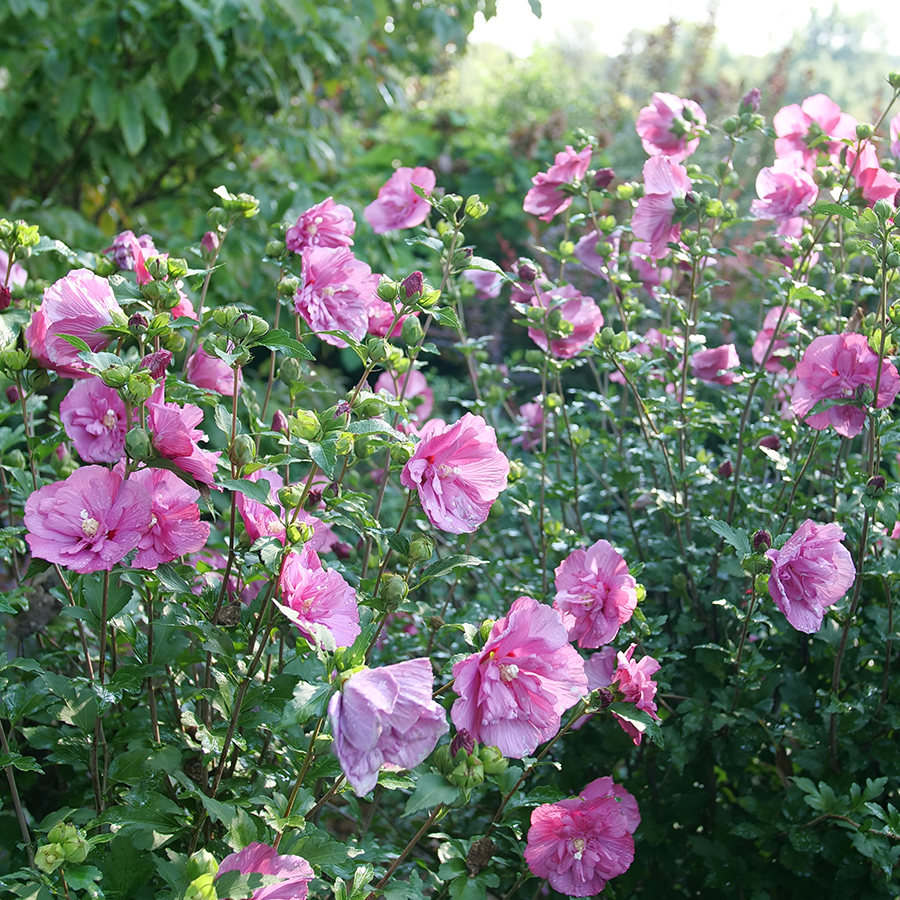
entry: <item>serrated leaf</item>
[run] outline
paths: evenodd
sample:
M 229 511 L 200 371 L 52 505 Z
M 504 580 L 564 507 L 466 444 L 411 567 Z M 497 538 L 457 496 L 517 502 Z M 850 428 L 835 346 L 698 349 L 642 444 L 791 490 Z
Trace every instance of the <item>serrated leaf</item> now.
M 664 739 L 658 723 L 648 713 L 637 709 L 633 703 L 618 702 L 611 704 L 608 708 L 610 712 L 633 725 L 640 733 L 646 735 L 655 744 L 661 748 L 664 747 Z
M 470 568 L 484 565 L 485 561 L 470 555 L 455 555 L 446 557 L 431 564 L 422 572 L 416 586 L 418 587 L 428 580 L 446 575 L 458 568 Z
M 745 530 L 732 528 L 724 522 L 711 517 L 707 519 L 712 530 L 721 537 L 742 556 L 749 555 L 752 551 L 749 536 Z
M 448 307 L 443 308 L 436 308 L 429 310 L 430 314 L 439 321 L 442 326 L 458 329 L 461 327 L 460 323 L 455 311 Z
M 162 564 L 156 569 L 154 573 L 160 583 L 166 590 L 181 594 L 186 594 L 191 593 L 192 589 L 188 583 L 174 568 L 171 564 Z
M 272 329 L 255 342 L 270 349 L 279 351 L 291 358 L 303 360 L 314 360 L 314 356 L 303 344 L 280 329 Z
M 245 479 L 225 479 L 218 483 L 224 488 L 238 492 L 261 504 L 271 507 L 274 506 L 270 493 L 270 485 L 268 481 L 262 480 L 256 482 Z
M 420 776 L 416 785 L 416 789 L 408 800 L 402 817 L 410 816 L 421 810 L 432 809 L 440 804 L 450 805 L 458 799 L 460 793 L 460 789 L 449 783 L 443 775 L 429 772 Z
M 857 214 L 852 208 L 843 206 L 835 203 L 825 202 L 823 203 L 816 203 L 809 211 L 814 215 L 837 215 L 852 221 L 856 220 Z
M 0 754 L 0 768 L 4 768 L 11 766 L 21 771 L 33 771 L 40 774 L 44 774 L 43 770 L 34 758 L 16 753 L 11 753 L 7 754 Z
M 333 691 L 333 686 L 329 684 L 313 684 L 301 682 L 294 688 L 292 700 L 287 703 L 283 712 L 279 728 L 284 729 L 299 725 L 314 718 L 319 718 L 324 715 L 328 699 Z

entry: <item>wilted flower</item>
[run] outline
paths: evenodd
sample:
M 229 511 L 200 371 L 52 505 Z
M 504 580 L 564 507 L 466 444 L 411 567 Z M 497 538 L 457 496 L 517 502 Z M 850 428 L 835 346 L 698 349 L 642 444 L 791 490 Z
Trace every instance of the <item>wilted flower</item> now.
M 838 601 L 854 583 L 856 571 L 851 554 L 840 542 L 846 537 L 843 531 L 837 524 L 819 524 L 807 518 L 780 549 L 769 549 L 765 555 L 773 564 L 768 583 L 768 589 L 776 604 L 794 628 L 805 633 L 813 633 L 821 628 L 825 609 Z
M 380 767 L 386 762 L 408 769 L 418 765 L 431 753 L 441 736 L 449 730 L 444 709 L 432 699 L 433 671 L 429 658 L 419 658 L 375 669 L 366 669 L 352 675 L 329 701 L 328 714 L 332 729 L 334 751 L 347 779 L 359 797 L 375 788 Z
M 288 249 L 295 253 L 302 253 L 312 247 L 323 247 L 328 248 L 347 247 L 353 244 L 352 236 L 355 231 L 356 224 L 353 218 L 352 210 L 348 207 L 334 202 L 333 198 L 329 197 L 320 203 L 315 205 L 300 215 L 295 224 L 285 233 L 285 243 Z
M 650 105 L 640 111 L 635 126 L 645 152 L 650 156 L 665 156 L 679 163 L 696 150 L 699 144 L 699 137 L 691 137 L 694 126 L 704 126 L 707 120 L 705 114 L 698 104 L 693 101 L 679 98 L 669 93 L 658 92 L 653 94 Z
M 411 186 L 415 185 L 430 193 L 434 190 L 436 183 L 435 173 L 427 167 L 399 167 L 378 192 L 378 198 L 366 207 L 364 214 L 376 234 L 418 226 L 424 222 L 431 208 L 429 203 L 415 192 Z
M 141 369 L 148 369 L 152 378 L 158 381 L 164 377 L 167 369 L 173 358 L 172 352 L 165 350 L 161 350 L 145 355 L 142 359 L 140 365 Z
M 577 154 L 571 145 L 567 145 L 564 150 L 556 154 L 554 163 L 547 171 L 536 174 L 532 179 L 533 187 L 527 192 L 523 206 L 524 211 L 537 216 L 543 221 L 550 222 L 554 216 L 568 208 L 572 202 L 572 195 L 566 193 L 561 189 L 583 179 L 590 164 L 592 149 L 589 145 Z
M 530 755 L 540 743 L 553 737 L 559 731 L 561 715 L 587 693 L 587 680 L 582 659 L 572 646 L 558 612 L 530 597 L 520 597 L 513 604 L 507 616 L 496 621 L 482 650 L 453 665 L 454 689 L 460 698 L 452 706 L 451 717 L 456 729 L 466 729 L 477 741 L 498 747 L 503 755 L 518 758 Z
M 280 855 L 273 847 L 256 842 L 252 842 L 241 851 L 230 854 L 224 858 L 218 868 L 218 876 L 229 871 L 238 871 L 244 874 L 256 874 L 279 877 L 278 883 L 254 890 L 250 900 L 306 900 L 308 893 L 308 882 L 314 878 L 314 873 L 309 863 L 301 857 L 292 855 Z
M 82 381 L 78 381 L 60 403 L 60 417 L 67 435 L 72 441 L 81 459 L 89 463 L 115 463 L 123 458 L 125 447 L 125 435 L 128 427 L 125 405 L 117 391 L 105 385 L 100 378 L 92 376 Z

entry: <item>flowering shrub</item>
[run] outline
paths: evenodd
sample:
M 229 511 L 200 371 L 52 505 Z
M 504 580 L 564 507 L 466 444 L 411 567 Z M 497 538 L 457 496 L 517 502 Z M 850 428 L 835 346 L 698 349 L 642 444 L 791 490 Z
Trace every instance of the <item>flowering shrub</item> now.
M 217 306 L 215 263 L 231 232 L 261 211 L 257 199 L 221 188 L 193 264 L 126 234 L 103 252 L 73 252 L 22 221 L 0 220 L 4 286 L 0 364 L 8 404 L 0 410 L 4 606 L 16 638 L 1 669 L 0 734 L 8 790 L 2 801 L 3 887 L 17 897 L 299 898 L 333 893 L 338 900 L 524 898 L 545 890 L 576 897 L 652 890 L 670 896 L 794 896 L 804 891 L 888 898 L 900 850 L 893 598 L 898 577 L 895 401 L 900 241 L 891 200 L 898 195 L 879 127 L 854 123 L 822 94 L 775 116 L 777 163 L 759 173 L 734 171 L 735 148 L 766 127 L 752 91 L 731 118 L 711 124 L 696 101 L 656 94 L 637 122 L 647 159 L 641 182 L 623 182 L 597 164 L 595 141 L 568 144 L 521 201 L 543 230 L 539 248 L 504 269 L 466 244 L 465 228 L 492 213 L 478 197 L 449 194 L 429 167 L 400 166 L 365 211 L 366 225 L 332 196 L 274 230 L 264 253 L 273 295 Z M 379 235 L 402 230 L 421 268 L 378 275 L 356 252 L 364 227 Z M 501 364 L 466 328 L 467 313 L 512 309 L 519 344 Z M 751 273 L 759 306 L 748 323 L 730 287 Z M 82 264 L 49 285 L 38 278 L 47 252 Z M 724 159 L 707 173 L 687 160 L 704 141 L 719 147 Z

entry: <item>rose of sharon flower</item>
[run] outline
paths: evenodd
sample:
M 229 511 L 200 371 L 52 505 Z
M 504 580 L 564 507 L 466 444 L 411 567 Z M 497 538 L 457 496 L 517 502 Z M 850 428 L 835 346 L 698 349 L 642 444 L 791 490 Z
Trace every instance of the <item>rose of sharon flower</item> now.
M 153 238 L 148 233 L 137 236 L 130 230 L 126 230 L 115 236 L 110 247 L 106 248 L 103 253 L 110 256 L 112 260 L 121 269 L 131 271 L 135 270 L 135 260 L 133 250 L 134 242 L 138 245 L 146 257 L 155 256 L 158 252 L 154 244 Z
M 618 267 L 618 258 L 621 241 L 621 233 L 617 229 L 607 236 L 601 234 L 594 230 L 585 235 L 576 243 L 573 255 L 586 269 L 604 280 L 609 281 L 609 272 L 615 272 Z M 607 255 L 603 256 L 597 253 L 597 247 L 605 245 L 608 251 Z
M 791 403 L 794 414 L 816 430 L 822 430 L 832 425 L 839 435 L 852 438 L 861 432 L 865 419 L 865 412 L 856 405 L 837 405 L 814 415 L 806 416 L 820 400 L 837 399 L 855 400 L 859 389 L 866 388 L 874 391 L 878 374 L 878 356 L 870 347 L 865 336 L 853 333 L 817 337 L 807 348 L 795 371 L 798 380 L 792 394 Z M 894 365 L 886 359 L 882 363 L 878 394 L 874 404 L 877 409 L 887 408 L 894 400 L 900 387 L 900 377 Z
M 699 137 L 689 138 L 694 125 L 704 126 L 707 121 L 705 114 L 698 104 L 693 101 L 679 98 L 669 93 L 657 92 L 652 95 L 650 105 L 640 111 L 635 126 L 645 152 L 650 156 L 664 156 L 680 162 L 693 153 L 699 145 Z
M 644 164 L 643 171 L 645 194 L 638 202 L 632 221 L 633 232 L 636 238 L 648 245 L 648 255 L 654 259 L 659 259 L 669 254 L 668 243 L 678 240 L 681 232 L 680 225 L 673 223 L 675 208 L 674 197 L 683 197 L 691 190 L 692 184 L 684 167 L 670 157 L 652 157 Z
M 418 402 L 411 402 L 412 417 L 415 421 L 423 422 L 429 418 L 433 410 L 434 402 L 434 394 L 422 372 L 417 369 L 408 369 L 406 373 L 400 374 L 390 371 L 385 371 L 381 373 L 375 383 L 374 390 L 376 394 L 383 391 L 397 398 L 402 394 L 405 400 Z
M 541 430 L 543 423 L 543 404 L 539 397 L 536 401 L 523 403 L 519 410 L 518 419 L 520 434 L 513 439 L 512 443 L 521 445 L 523 450 L 528 451 L 533 450 L 541 444 Z
M 576 153 L 571 145 L 567 145 L 564 150 L 556 154 L 554 163 L 547 171 L 536 174 L 532 179 L 533 187 L 527 192 L 523 206 L 524 211 L 537 216 L 545 222 L 550 222 L 556 215 L 569 207 L 573 198 L 562 190 L 563 186 L 572 184 L 583 179 L 590 164 L 592 152 L 591 146 L 585 147 L 580 153 Z
M 369 303 L 379 284 L 379 276 L 373 273 L 368 265 L 355 258 L 351 250 L 344 248 L 312 247 L 302 255 L 302 285 L 295 297 L 295 309 L 315 332 L 344 330 L 356 340 L 361 340 L 366 334 L 369 322 Z M 347 343 L 335 335 L 321 334 L 322 339 L 336 346 L 347 347 Z
M 375 788 L 380 767 L 386 762 L 408 769 L 418 765 L 431 753 L 440 737 L 449 730 L 444 709 L 432 699 L 433 671 L 429 658 L 419 658 L 379 668 L 363 670 L 351 676 L 329 702 L 328 714 L 332 729 L 334 751 L 345 775 L 359 797 Z
M 509 461 L 498 448 L 495 433 L 482 417 L 466 413 L 458 422 L 420 441 L 401 473 L 401 482 L 405 488 L 417 490 L 421 504 L 432 525 L 441 530 L 456 534 L 473 532 L 488 518 L 491 506 L 507 485 Z
M 821 150 L 831 155 L 834 162 L 843 145 L 839 141 L 847 139 L 855 141 L 856 120 L 848 114 L 841 112 L 840 107 L 824 94 L 817 94 L 805 99 L 801 105 L 793 104 L 780 109 L 772 119 L 777 136 L 775 143 L 776 156 L 786 158 L 799 154 L 805 167 L 811 171 L 815 166 L 818 154 Z M 812 149 L 807 143 L 823 133 L 834 140 L 816 144 Z
M 760 170 L 756 180 L 758 199 L 751 202 L 751 214 L 758 219 L 770 219 L 782 221 L 799 216 L 808 211 L 818 195 L 818 188 L 811 174 L 799 166 L 798 161 L 793 159 L 777 159 L 773 166 Z
M 467 269 L 462 273 L 462 277 L 466 280 L 471 282 L 475 287 L 477 298 L 483 300 L 495 298 L 500 294 L 504 281 L 503 276 L 499 273 L 485 270 Z
M 603 324 L 604 319 L 600 310 L 592 298 L 584 295 L 572 285 L 564 285 L 556 289 L 540 293 L 531 300 L 533 306 L 559 311 L 563 320 L 572 326 L 572 332 L 563 337 L 553 337 L 549 343 L 550 352 L 555 358 L 568 359 L 573 358 L 591 343 Z M 527 335 L 545 352 L 548 348 L 547 334 L 538 328 L 530 327 Z
M 779 550 L 772 548 L 764 554 L 773 564 L 767 587 L 776 604 L 794 628 L 805 633 L 812 633 L 821 629 L 825 608 L 836 603 L 854 583 L 856 572 L 851 553 L 840 543 L 846 535 L 837 524 L 819 524 L 807 519 Z
M 514 602 L 507 616 L 495 622 L 484 648 L 453 665 L 454 689 L 459 696 L 451 710 L 452 721 L 458 730 L 465 729 L 479 742 L 498 747 L 503 755 L 518 758 L 531 755 L 539 744 L 553 737 L 559 731 L 561 715 L 588 692 L 583 660 L 571 645 L 558 611 L 524 595 Z
M 890 147 L 891 154 L 896 158 L 900 158 L 900 112 L 891 120 L 889 128 L 891 142 Z
M 123 480 L 121 476 L 101 466 L 92 465 L 79 468 L 64 481 L 49 484 L 32 493 L 26 501 L 24 523 L 28 531 L 26 538 L 33 555 L 79 573 L 87 573 L 111 569 L 136 547 L 151 523 L 151 500 L 146 488 L 132 480 Z
M 859 154 L 852 148 L 848 148 L 846 160 L 851 169 L 854 178 L 863 198 L 868 205 L 872 206 L 880 199 L 884 199 L 894 205 L 896 195 L 900 189 L 900 183 L 887 171 L 881 168 L 874 145 L 870 142 L 865 144 Z
M 607 788 L 593 781 L 580 796 L 537 807 L 532 813 L 525 854 L 525 858 L 531 872 L 539 878 L 546 878 L 553 889 L 568 896 L 587 897 L 600 894 L 610 879 L 627 871 L 634 859 L 634 846 L 631 809 L 614 796 L 596 796 Z
M 610 775 L 594 780 L 584 788 L 580 795 L 582 799 L 589 800 L 612 797 L 618 800 L 619 806 L 626 818 L 626 826 L 629 833 L 633 834 L 640 825 L 641 818 L 637 801 L 631 793 L 624 787 L 615 783 Z
M 707 383 L 729 385 L 742 381 L 742 376 L 729 370 L 741 364 L 734 344 L 728 344 L 717 347 L 695 352 L 691 358 L 691 369 L 694 376 Z
M 312 247 L 324 247 L 328 248 L 347 247 L 353 244 L 352 236 L 356 226 L 351 208 L 335 203 L 331 196 L 320 203 L 315 205 L 300 215 L 293 226 L 286 231 L 285 243 L 289 251 L 299 254 Z
M 320 638 L 316 630 L 322 626 L 329 631 L 338 647 L 350 646 L 360 633 L 359 616 L 355 590 L 335 569 L 324 569 L 316 552 L 308 547 L 300 553 L 290 552 L 285 562 L 280 581 L 282 603 L 276 601 L 276 605 L 304 636 L 316 641 Z
M 255 890 L 250 900 L 306 900 L 308 893 L 308 882 L 314 878 L 314 873 L 309 863 L 301 857 L 292 855 L 281 855 L 271 846 L 253 842 L 241 851 L 230 854 L 224 858 L 218 869 L 219 876 L 228 871 L 238 871 L 245 875 L 256 874 L 279 877 L 280 882 Z
M 569 640 L 578 642 L 578 646 L 587 649 L 597 648 L 614 640 L 621 625 L 630 619 L 637 605 L 636 581 L 629 573 L 625 559 L 605 540 L 599 540 L 587 549 L 576 549 L 555 570 L 556 597 L 552 606 L 558 610 L 568 633 Z
M 636 708 L 647 713 L 654 719 L 658 720 L 657 707 L 654 699 L 657 691 L 657 684 L 650 677 L 662 667 L 657 660 L 649 656 L 644 656 L 636 664 L 632 659 L 636 644 L 631 644 L 627 651 L 618 653 L 616 670 L 613 676 L 613 683 L 617 683 L 618 689 L 623 695 L 624 700 L 635 704 Z M 641 745 L 642 734 L 632 723 L 616 715 L 620 725 L 632 738 L 635 745 Z
M 751 350 L 754 361 L 758 364 L 762 362 L 782 314 L 782 307 L 778 307 L 771 310 L 766 314 L 762 329 L 757 336 Z M 785 350 L 788 345 L 786 340 L 779 338 L 772 344 L 772 352 L 765 362 L 766 371 L 777 373 L 786 372 L 787 370 L 781 361 L 787 359 L 783 354 L 776 356 L 776 352 Z M 782 330 L 789 325 L 795 325 L 799 320 L 799 313 L 790 307 L 785 314 L 781 326 Z
M 208 355 L 201 347 L 188 358 L 185 375 L 188 381 L 196 386 L 213 391 L 223 396 L 232 397 L 234 392 L 234 370 L 223 360 L 217 357 Z M 242 384 L 242 375 L 238 368 L 238 390 Z
M 364 215 L 377 235 L 394 230 L 416 227 L 424 222 L 431 208 L 429 203 L 415 192 L 412 186 L 415 185 L 430 193 L 436 187 L 436 177 L 434 172 L 426 167 L 399 167 L 378 192 L 378 198 L 365 208 Z
M 85 377 L 84 366 L 78 356 L 78 350 L 59 335 L 65 334 L 80 337 L 95 352 L 106 347 L 110 340 L 108 335 L 97 333 L 97 329 L 112 324 L 114 312 L 125 320 L 124 313 L 118 303 L 108 282 L 86 269 L 79 269 L 71 272 L 45 290 L 42 302 L 34 314 L 25 334 L 25 339 L 35 358 L 45 367 L 57 370 L 68 377 Z
M 5 286 L 11 289 L 15 287 L 24 287 L 27 281 L 27 272 L 19 263 L 14 262 L 9 272 L 9 254 L 4 250 L 0 249 L 0 287 Z
M 60 416 L 66 432 L 82 460 L 89 463 L 119 462 L 124 456 L 127 426 L 125 405 L 117 391 L 105 385 L 100 378 L 92 376 L 75 384 L 60 403 Z

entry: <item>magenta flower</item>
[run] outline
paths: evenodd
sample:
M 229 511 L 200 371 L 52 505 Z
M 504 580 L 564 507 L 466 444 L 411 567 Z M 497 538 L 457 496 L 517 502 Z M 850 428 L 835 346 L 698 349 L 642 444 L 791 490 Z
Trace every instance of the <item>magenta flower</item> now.
M 585 176 L 591 161 L 592 149 L 589 145 L 577 154 L 571 145 L 567 145 L 564 150 L 556 154 L 554 163 L 547 171 L 536 174 L 532 179 L 533 187 L 527 192 L 523 206 L 525 212 L 538 216 L 542 221 L 549 222 L 559 213 L 568 208 L 572 202 L 572 195 L 565 193 L 564 187 L 581 181 Z
M 891 154 L 896 158 L 900 158 L 900 112 L 891 121 L 889 127 L 891 144 L 890 145 Z
M 541 445 L 541 430 L 544 418 L 543 411 L 543 403 L 538 400 L 534 402 L 527 402 L 521 405 L 518 417 L 520 433 L 511 443 L 521 445 L 523 450 L 530 451 Z
M 11 289 L 15 287 L 24 287 L 27 281 L 27 272 L 19 263 L 14 262 L 10 271 L 8 273 L 9 265 L 9 258 L 8 253 L 4 250 L 0 249 L 0 287 L 6 286 Z
M 110 340 L 107 335 L 96 333 L 99 328 L 111 325 L 114 312 L 125 321 L 124 313 L 117 301 L 108 282 L 86 269 L 72 271 L 45 290 L 41 305 L 36 309 L 25 334 L 25 340 L 35 358 L 44 366 L 70 377 L 84 377 L 85 366 L 78 357 L 78 350 L 59 335 L 65 334 L 78 337 L 85 341 L 93 352 L 106 348 Z
M 587 799 L 584 795 L 540 806 L 532 812 L 525 853 L 525 859 L 532 873 L 540 878 L 546 878 L 554 890 L 571 897 L 587 897 L 600 894 L 610 879 L 627 871 L 634 859 L 634 841 L 629 829 L 629 819 L 623 804 L 613 795 Z M 585 789 L 585 793 L 590 790 L 595 781 Z M 603 788 L 599 787 L 594 791 L 602 792 Z
M 285 243 L 289 251 L 299 254 L 312 247 L 323 247 L 328 248 L 347 247 L 353 244 L 352 236 L 356 226 L 352 211 L 349 207 L 335 203 L 332 196 L 315 205 L 300 215 L 294 225 L 286 231 Z
M 532 306 L 559 311 L 563 320 L 572 325 L 572 331 L 564 337 L 553 337 L 549 343 L 550 352 L 556 358 L 571 359 L 592 343 L 593 339 L 602 326 L 604 321 L 601 311 L 592 298 L 584 295 L 571 285 L 566 284 L 558 288 L 539 293 L 531 299 Z M 527 334 L 542 350 L 547 351 L 548 343 L 547 334 L 538 328 L 530 327 Z
M 788 159 L 777 159 L 773 165 L 760 171 L 756 180 L 758 199 L 751 202 L 751 214 L 758 219 L 770 219 L 781 221 L 797 217 L 808 211 L 817 198 L 818 188 L 811 174 L 801 167 L 796 157 Z
M 180 281 L 174 284 L 179 297 L 178 303 L 169 311 L 173 319 L 184 317 L 192 319 L 196 321 L 198 317 L 193 303 L 180 287 L 181 283 Z
M 729 385 L 742 381 L 742 375 L 729 371 L 741 364 L 733 343 L 696 352 L 691 356 L 691 369 L 694 376 L 707 383 L 714 384 Z
M 831 425 L 844 437 L 854 437 L 861 431 L 865 420 L 865 413 L 858 405 L 840 404 L 813 415 L 807 415 L 820 400 L 830 399 L 856 401 L 861 390 L 867 388 L 874 392 L 878 375 L 878 355 L 870 348 L 865 336 L 853 333 L 844 333 L 839 335 L 821 336 L 812 341 L 796 368 L 797 383 L 793 391 L 791 403 L 794 414 L 816 430 L 822 430 Z M 877 396 L 874 405 L 878 410 L 892 405 L 900 386 L 900 377 L 894 365 L 885 358 L 882 364 Z
M 138 543 L 138 553 L 132 564 L 134 568 L 155 570 L 159 564 L 172 562 L 182 556 L 199 552 L 205 547 L 210 533 L 210 524 L 200 520 L 200 510 L 197 503 L 200 494 L 171 471 L 158 468 L 143 468 L 130 475 L 129 481 L 138 483 L 146 489 L 151 499 L 151 524 Z
M 366 334 L 369 321 L 369 304 L 378 286 L 379 276 L 372 273 L 370 267 L 354 257 L 352 251 L 346 248 L 311 247 L 302 256 L 302 285 L 295 298 L 295 309 L 315 332 L 345 331 L 356 340 L 361 340 Z M 335 335 L 321 334 L 322 339 L 336 346 L 345 347 L 347 343 Z
M 76 383 L 60 403 L 60 416 L 66 432 L 82 460 L 89 463 L 116 463 L 124 457 L 127 426 L 125 405 L 117 391 L 105 385 L 100 378 L 92 376 Z
M 121 476 L 101 466 L 92 465 L 79 468 L 64 481 L 49 484 L 32 493 L 26 501 L 24 523 L 28 531 L 26 538 L 33 555 L 80 573 L 110 570 L 136 547 L 151 523 L 151 499 L 145 488 L 132 480 L 124 481 Z
M 373 294 L 368 301 L 368 317 L 367 332 L 371 335 L 379 337 L 398 337 L 402 331 L 403 324 L 409 316 L 404 314 L 395 320 L 395 314 L 390 304 Z M 411 314 L 418 317 L 418 312 Z
M 594 780 L 585 787 L 580 794 L 581 798 L 587 801 L 611 797 L 617 800 L 626 820 L 626 827 L 629 834 L 633 834 L 640 825 L 641 818 L 637 802 L 633 795 L 624 787 L 615 783 L 611 776 L 606 776 Z
M 434 172 L 426 167 L 399 167 L 383 186 L 379 190 L 377 199 L 365 208 L 364 215 L 376 234 L 382 234 L 390 231 L 416 227 L 424 222 L 430 211 L 430 204 L 413 190 L 413 184 L 430 193 L 436 187 L 436 177 Z
M 631 659 L 637 644 L 631 644 L 627 651 L 617 653 L 617 666 L 612 682 L 622 694 L 625 701 L 634 703 L 636 708 L 647 713 L 654 719 L 658 720 L 657 707 L 654 700 L 657 690 L 657 684 L 650 677 L 662 667 L 654 657 L 645 656 L 637 664 Z M 641 744 L 642 733 L 630 722 L 614 714 L 620 725 L 632 738 L 635 745 Z
M 807 634 L 818 631 L 822 625 L 825 608 L 836 603 L 855 582 L 856 571 L 851 554 L 840 542 L 846 537 L 843 531 L 837 524 L 818 524 L 808 518 L 779 550 L 772 548 L 764 554 L 773 564 L 768 583 L 769 593 L 792 627 Z
M 330 632 L 337 646 L 342 647 L 350 646 L 360 633 L 359 616 L 355 590 L 335 569 L 324 569 L 316 552 L 308 547 L 301 553 L 289 552 L 283 568 L 280 583 L 282 601 L 275 604 L 304 636 L 315 642 L 321 638 L 317 631 L 323 627 Z
M 751 352 L 754 360 L 758 365 L 762 362 L 782 312 L 782 307 L 776 307 L 767 313 L 763 323 L 763 327 L 755 339 Z M 772 346 L 772 352 L 765 362 L 766 370 L 773 373 L 780 373 L 788 371 L 782 363 L 790 358 L 782 351 L 787 350 L 788 344 L 786 340 L 777 338 Z M 799 313 L 793 309 L 788 309 L 781 326 L 782 330 L 796 325 L 799 321 Z
M 896 178 L 880 166 L 875 147 L 871 142 L 867 142 L 857 154 L 854 148 L 848 148 L 846 158 L 847 164 L 851 168 L 857 187 L 866 203 L 871 206 L 880 199 L 885 199 L 893 205 L 900 186 Z
M 602 688 L 608 688 L 613 682 L 618 663 L 616 650 L 608 644 L 598 652 L 590 655 L 584 662 L 589 691 L 593 691 Z
M 453 665 L 454 689 L 459 696 L 451 710 L 452 721 L 458 730 L 465 729 L 479 742 L 498 747 L 503 755 L 518 758 L 531 755 L 539 744 L 553 737 L 559 731 L 561 715 L 588 692 L 583 660 L 572 647 L 558 611 L 524 595 L 514 602 L 507 616 L 496 621 L 482 650 Z
M 385 762 L 408 769 L 418 766 L 431 753 L 440 737 L 449 730 L 444 709 L 432 699 L 433 675 L 431 661 L 426 658 L 419 658 L 375 669 L 366 669 L 351 676 L 329 702 L 328 714 L 332 729 L 334 751 L 345 775 L 359 797 L 375 788 L 380 768 Z
M 707 121 L 705 114 L 698 104 L 693 101 L 679 98 L 669 93 L 657 92 L 652 95 L 651 104 L 640 111 L 634 127 L 648 156 L 665 156 L 679 163 L 693 153 L 699 145 L 699 137 L 692 137 L 692 132 L 696 126 L 704 126 Z
M 632 221 L 632 227 L 635 237 L 648 245 L 648 255 L 654 259 L 659 259 L 669 254 L 668 243 L 677 241 L 681 234 L 680 224 L 673 224 L 675 210 L 674 197 L 683 197 L 691 190 L 692 184 L 685 168 L 672 158 L 657 155 L 647 160 L 643 168 L 645 194 L 638 202 Z
M 112 260 L 120 269 L 131 271 L 135 270 L 135 260 L 133 250 L 134 242 L 147 257 L 154 256 L 158 254 L 152 237 L 148 234 L 137 236 L 129 229 L 116 235 L 110 247 L 106 248 L 103 253 L 110 256 Z
M 390 371 L 385 371 L 381 373 L 375 383 L 374 389 L 376 393 L 383 391 L 394 397 L 398 397 L 402 394 L 404 399 L 410 402 L 410 407 L 412 411 L 412 419 L 420 423 L 429 419 L 433 410 L 434 402 L 434 394 L 422 372 L 417 369 L 409 369 L 406 373 L 400 374 Z
M 281 855 L 272 847 L 254 841 L 241 851 L 230 854 L 223 859 L 218 869 L 218 875 L 231 871 L 238 871 L 244 874 L 256 874 L 280 877 L 280 882 L 255 890 L 250 900 L 306 900 L 308 893 L 308 882 L 314 878 L 314 873 L 309 863 L 301 857 L 292 855 Z
M 232 397 L 234 392 L 234 370 L 223 360 L 218 357 L 208 355 L 201 347 L 189 357 L 185 374 L 188 381 L 196 386 L 213 391 L 223 396 Z M 238 368 L 238 387 L 239 391 L 242 384 L 242 376 Z
M 618 265 L 618 259 L 621 237 L 618 228 L 608 236 L 602 235 L 595 230 L 585 235 L 576 243 L 573 255 L 586 269 L 604 280 L 609 281 L 609 272 L 616 272 Z M 596 251 L 598 244 L 606 243 L 611 252 L 606 257 L 599 255 Z
M 441 530 L 456 534 L 473 532 L 487 519 L 491 506 L 507 485 L 509 463 L 505 455 L 498 449 L 495 432 L 482 417 L 466 413 L 459 421 L 442 431 L 420 441 L 413 455 L 406 464 L 401 475 L 401 482 L 405 488 L 417 490 L 421 504 L 432 525 Z
M 599 540 L 587 549 L 576 549 L 555 570 L 556 597 L 553 606 L 559 613 L 568 633 L 569 640 L 578 642 L 578 646 L 584 649 L 595 649 L 615 639 L 621 625 L 630 620 L 637 604 L 636 581 L 629 573 L 625 559 L 605 540 Z
M 776 132 L 775 151 L 778 158 L 786 158 L 799 153 L 804 167 L 810 170 L 814 167 L 820 150 L 831 155 L 834 162 L 842 147 L 841 140 L 856 141 L 856 120 L 848 114 L 841 112 L 840 107 L 824 94 L 818 94 L 805 99 L 801 105 L 793 104 L 783 108 L 776 113 L 772 123 Z M 822 133 L 833 139 L 810 148 L 809 144 Z

